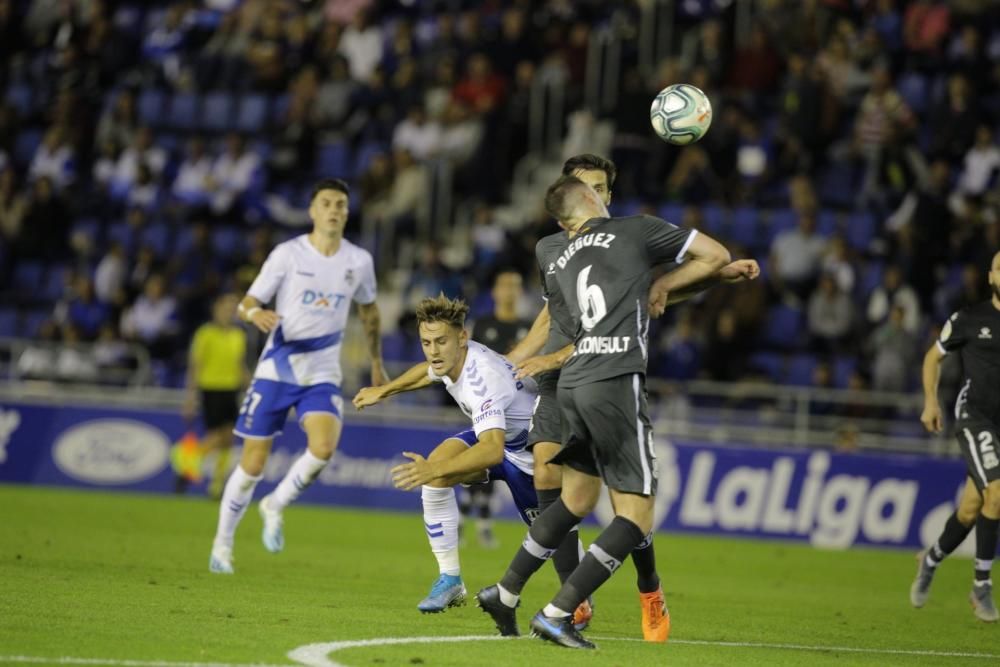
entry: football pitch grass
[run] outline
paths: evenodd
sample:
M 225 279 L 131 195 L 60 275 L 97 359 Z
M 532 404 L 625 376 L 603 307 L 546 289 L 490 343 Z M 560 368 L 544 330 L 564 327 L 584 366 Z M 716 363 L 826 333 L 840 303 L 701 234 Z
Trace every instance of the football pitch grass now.
M 276 556 L 262 549 L 256 504 L 250 508 L 236 537 L 236 576 L 211 575 L 206 568 L 218 505 L 204 499 L 0 485 L 0 664 L 103 664 L 148 667 L 197 663 L 291 665 L 299 664 L 386 665 L 629 665 L 775 665 L 1000 664 L 1000 628 L 975 621 L 967 601 L 972 576 L 970 560 L 956 559 L 941 566 L 927 607 L 917 611 L 908 606 L 908 588 L 915 570 L 912 552 L 856 549 L 848 552 L 817 551 L 803 545 L 670 534 L 658 534 L 655 547 L 673 623 L 670 644 L 656 645 L 640 642 L 639 610 L 631 562 L 597 593 L 595 619 L 587 634 L 600 648 L 594 652 L 572 651 L 531 639 L 490 641 L 485 638 L 457 642 L 454 638 L 494 635 L 496 630 L 470 599 L 479 588 L 497 580 L 524 534 L 522 524 L 499 522 L 500 549 L 487 552 L 474 544 L 462 549 L 463 573 L 471 603 L 438 615 L 420 615 L 415 607 L 436 576 L 436 565 L 428 549 L 419 515 L 294 506 L 285 513 L 286 551 Z M 548 565 L 527 586 L 519 613 L 520 629 L 557 589 L 555 575 Z M 354 648 L 304 646 L 354 640 L 376 640 Z M 388 638 L 437 638 L 441 641 L 387 643 Z M 582 531 L 586 543 L 597 534 L 589 528 Z

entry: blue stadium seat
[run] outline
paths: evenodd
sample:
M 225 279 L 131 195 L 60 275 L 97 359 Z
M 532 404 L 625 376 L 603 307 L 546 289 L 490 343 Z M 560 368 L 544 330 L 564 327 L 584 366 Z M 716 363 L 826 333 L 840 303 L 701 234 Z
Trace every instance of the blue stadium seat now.
M 172 228 L 168 225 L 164 223 L 155 223 L 149 225 L 143 229 L 140 235 L 140 244 L 143 246 L 149 246 L 157 257 L 162 259 L 168 257 L 172 251 L 171 244 Z
M 765 235 L 761 231 L 759 222 L 760 216 L 759 211 L 752 207 L 739 207 L 733 211 L 729 229 L 728 239 L 754 250 L 767 246 Z
M 838 388 L 847 388 L 851 377 L 855 370 L 857 365 L 857 359 L 852 356 L 839 356 L 834 359 L 832 366 L 833 385 Z
M 137 102 L 138 117 L 143 124 L 153 127 L 161 127 L 164 123 L 164 113 L 166 109 L 167 96 L 163 91 L 152 89 L 144 89 L 139 95 Z
M 92 241 L 96 246 L 100 246 L 102 226 L 100 220 L 93 218 L 79 218 L 74 221 L 72 227 L 72 235 L 81 235 Z
M 107 230 L 107 238 L 108 242 L 116 242 L 122 245 L 127 254 L 131 254 L 137 249 L 138 239 L 136 232 L 131 226 L 124 222 L 116 222 L 109 226 Z
M 25 118 L 33 114 L 33 95 L 31 86 L 25 83 L 12 83 L 7 89 L 5 95 L 5 101 L 15 109 L 21 118 Z
M 284 122 L 290 103 L 290 96 L 287 94 L 283 94 L 276 97 L 273 101 L 270 111 L 270 121 L 272 125 L 277 125 Z
M 799 386 L 811 386 L 813 383 L 813 373 L 819 361 L 813 355 L 805 354 L 798 354 L 792 356 L 789 360 L 786 374 L 783 381 L 788 384 Z
M 376 142 L 366 142 L 360 145 L 355 156 L 355 165 L 354 178 L 357 179 L 368 169 L 374 156 L 388 152 L 387 148 Z
M 240 100 L 237 108 L 236 119 L 236 128 L 242 132 L 255 133 L 261 132 L 265 128 L 267 121 L 269 101 L 267 95 L 257 94 L 246 94 Z
M 18 334 L 18 314 L 15 308 L 0 308 L 0 337 L 16 337 Z
M 36 337 L 39 333 L 42 326 L 45 322 L 51 319 L 52 315 L 51 309 L 39 309 L 30 311 L 23 316 L 21 320 L 18 335 L 24 337 Z
M 15 162 L 25 167 L 30 164 L 42 140 L 43 134 L 41 130 L 35 129 L 24 129 L 19 132 L 15 140 L 13 157 Z
M 826 209 L 822 209 L 817 216 L 817 231 L 822 236 L 830 236 L 835 234 L 838 230 L 838 214 L 832 210 Z
M 67 275 L 69 268 L 63 265 L 50 265 L 45 273 L 39 291 L 36 287 L 36 294 L 41 300 L 55 302 L 63 295 Z
M 227 226 L 214 229 L 211 233 L 212 243 L 213 249 L 223 257 L 228 258 L 244 254 L 246 250 L 246 235 L 240 228 Z
M 230 94 L 223 92 L 215 92 L 205 95 L 201 106 L 200 127 L 207 130 L 220 131 L 229 129 L 233 123 L 234 100 Z
M 184 130 L 192 130 L 196 128 L 198 116 L 199 99 L 197 95 L 189 93 L 177 93 L 171 99 L 167 118 L 171 127 Z
M 410 360 L 409 348 L 410 338 L 398 330 L 386 335 L 382 339 L 382 351 L 385 360 L 391 362 L 401 362 Z
M 667 202 L 662 204 L 659 208 L 657 215 L 663 219 L 674 224 L 679 225 L 682 219 L 684 206 L 681 204 L 673 202 Z
M 765 375 L 772 380 L 777 382 L 784 374 L 785 360 L 784 356 L 778 353 L 768 352 L 758 352 L 751 355 L 749 361 L 751 368 Z
M 20 292 L 30 294 L 34 294 L 43 283 L 46 269 L 44 262 L 32 260 L 22 260 L 17 262 L 14 270 L 13 281 L 14 287 Z
M 705 231 L 711 235 L 721 236 L 729 217 L 727 209 L 716 204 L 708 203 L 700 207 L 704 221 Z M 676 224 L 680 223 L 681 219 L 679 216 L 676 220 L 670 220 Z
M 798 216 L 794 210 L 789 208 L 775 209 L 770 212 L 767 223 L 762 232 L 763 237 L 767 248 L 772 244 L 775 238 L 782 232 L 793 229 L 797 226 Z
M 348 146 L 342 142 L 329 142 L 321 144 L 317 159 L 316 170 L 321 177 L 342 177 L 347 176 L 350 162 L 350 158 Z
M 856 250 L 866 250 L 874 239 L 877 231 L 876 226 L 876 219 L 871 213 L 863 212 L 855 212 L 848 217 L 846 238 L 849 245 Z
M 884 270 L 884 266 L 882 262 L 878 261 L 869 262 L 860 273 L 860 278 L 858 288 L 859 291 L 858 296 L 866 300 L 874 289 L 881 283 Z
M 639 212 L 645 204 L 641 200 L 635 199 L 628 199 L 615 202 L 613 200 L 611 208 L 614 212 L 613 215 L 620 216 L 630 216 L 638 214 Z
M 854 190 L 854 174 L 850 165 L 845 163 L 832 162 L 821 175 L 819 187 L 819 195 L 821 202 L 827 205 L 846 207 L 852 205 L 857 194 Z
M 803 315 L 800 310 L 781 304 L 769 308 L 765 322 L 761 341 L 770 346 L 785 349 L 794 349 L 799 346 L 801 334 L 803 327 Z
M 929 85 L 926 77 L 917 72 L 910 71 L 904 74 L 899 78 L 896 88 L 900 95 L 913 112 L 918 114 L 922 114 L 927 110 L 929 94 Z

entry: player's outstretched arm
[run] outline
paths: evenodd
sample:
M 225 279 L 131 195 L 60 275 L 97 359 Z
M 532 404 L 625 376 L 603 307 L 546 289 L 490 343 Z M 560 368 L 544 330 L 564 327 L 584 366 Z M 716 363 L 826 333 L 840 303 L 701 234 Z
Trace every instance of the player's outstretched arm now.
M 380 315 L 376 302 L 368 304 L 359 304 L 358 313 L 363 325 L 371 366 L 371 381 L 374 386 L 384 385 L 389 379 L 384 367 L 382 357 L 380 327 Z
M 402 453 L 411 461 L 395 467 L 391 470 L 394 484 L 398 489 L 409 490 L 416 488 L 440 478 L 449 481 L 462 478 L 487 469 L 502 462 L 504 447 L 504 430 L 497 428 L 482 432 L 476 444 L 452 458 L 431 462 L 419 454 L 411 452 Z
M 932 433 L 940 433 L 943 429 L 943 417 L 938 398 L 938 387 L 940 376 L 940 367 L 944 354 L 939 347 L 939 343 L 935 342 L 926 353 L 923 361 L 922 374 L 922 381 L 924 396 L 924 407 L 920 419 L 927 430 Z
M 560 369 L 572 355 L 575 350 L 575 344 L 570 344 L 561 349 L 546 355 L 537 356 L 527 359 L 516 365 L 517 370 L 515 374 L 515 379 L 522 379 L 525 377 L 532 377 L 548 371 Z
M 543 348 L 548 336 L 550 325 L 550 317 L 547 303 L 545 304 L 533 323 L 527 335 L 520 341 L 505 355 L 510 362 L 516 365 L 537 354 Z
M 264 309 L 260 301 L 254 297 L 246 295 L 237 307 L 237 312 L 238 316 L 242 321 L 253 324 L 262 332 L 267 333 L 276 328 L 281 318 L 276 312 L 272 310 Z
M 731 262 L 729 251 L 718 242 L 704 234 L 698 233 L 691 242 L 687 252 L 688 259 L 677 269 L 666 274 L 655 281 L 650 289 L 650 316 L 657 317 L 662 315 L 666 307 L 669 294 L 708 279 L 725 266 Z
M 667 296 L 667 305 L 673 305 L 686 300 L 700 293 L 720 284 L 731 284 L 756 279 L 761 274 L 758 262 L 752 259 L 734 260 L 722 268 L 712 277 L 679 290 L 672 291 Z
M 428 373 L 429 363 L 421 362 L 412 367 L 394 380 L 378 386 L 365 387 L 358 391 L 352 402 L 356 409 L 361 410 L 366 407 L 374 405 L 383 400 L 397 394 L 421 389 L 428 386 L 432 383 Z

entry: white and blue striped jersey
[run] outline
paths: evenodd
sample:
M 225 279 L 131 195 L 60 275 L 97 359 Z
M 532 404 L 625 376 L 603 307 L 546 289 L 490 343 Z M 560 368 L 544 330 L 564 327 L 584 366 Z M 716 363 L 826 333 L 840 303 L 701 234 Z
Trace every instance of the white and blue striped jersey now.
M 514 380 L 514 367 L 506 358 L 480 343 L 470 340 L 464 365 L 457 381 L 453 382 L 446 376 L 437 376 L 430 367 L 427 372 L 431 380 L 444 383 L 447 390 L 462 410 L 471 420 L 477 439 L 485 430 L 502 429 L 505 433 L 505 458 L 525 473 L 533 474 L 533 458 L 531 452 L 525 449 L 528 442 L 528 433 L 538 389 L 534 379 Z
M 325 383 L 340 385 L 342 378 L 340 363 L 341 340 L 346 327 L 352 301 L 367 305 L 375 301 L 376 281 L 372 257 L 367 251 L 343 239 L 337 252 L 329 257 L 322 255 L 310 242 L 307 235 L 302 235 L 275 246 L 247 293 L 262 303 L 268 303 L 275 297 L 275 311 L 281 318 L 279 324 L 270 334 L 254 373 L 254 378 L 283 382 L 303 386 Z

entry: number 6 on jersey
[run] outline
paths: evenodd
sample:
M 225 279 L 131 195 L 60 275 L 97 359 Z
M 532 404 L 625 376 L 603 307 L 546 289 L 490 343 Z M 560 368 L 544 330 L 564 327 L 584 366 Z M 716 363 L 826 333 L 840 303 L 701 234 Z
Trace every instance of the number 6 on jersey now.
M 604 294 L 598 285 L 588 285 L 587 282 L 592 265 L 588 265 L 578 273 L 576 284 L 578 302 L 581 312 L 581 322 L 585 331 L 590 331 L 607 313 L 607 309 Z

